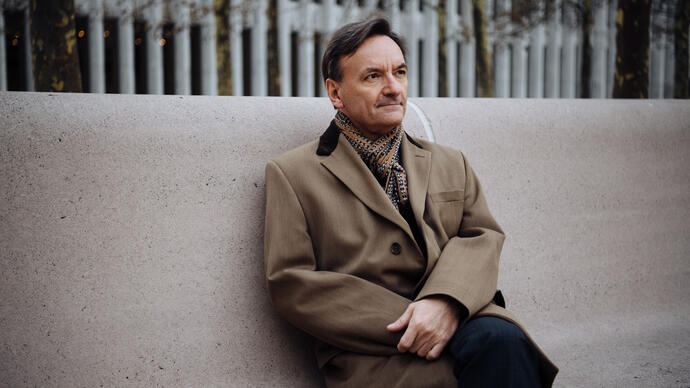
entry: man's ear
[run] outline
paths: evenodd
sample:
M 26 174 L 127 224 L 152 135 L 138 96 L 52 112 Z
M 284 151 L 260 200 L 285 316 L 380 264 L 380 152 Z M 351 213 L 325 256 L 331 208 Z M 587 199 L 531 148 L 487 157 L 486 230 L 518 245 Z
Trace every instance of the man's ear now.
M 330 99 L 335 109 L 340 109 L 344 106 L 340 98 L 339 94 L 340 90 L 340 86 L 338 82 L 337 82 L 332 79 L 328 78 L 325 82 L 325 84 L 329 99 Z

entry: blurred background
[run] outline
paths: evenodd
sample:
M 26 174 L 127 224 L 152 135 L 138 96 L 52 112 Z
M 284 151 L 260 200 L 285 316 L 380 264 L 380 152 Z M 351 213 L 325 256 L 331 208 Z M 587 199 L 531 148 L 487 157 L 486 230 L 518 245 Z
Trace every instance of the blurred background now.
M 627 98 L 688 98 L 689 67 L 688 46 L 690 0 L 50 0 L 1 0 L 0 29 L 5 35 L 0 41 L 0 90 L 147 94 L 281 96 L 326 96 L 320 72 L 320 58 L 333 31 L 346 23 L 375 16 L 385 16 L 406 40 L 410 97 Z

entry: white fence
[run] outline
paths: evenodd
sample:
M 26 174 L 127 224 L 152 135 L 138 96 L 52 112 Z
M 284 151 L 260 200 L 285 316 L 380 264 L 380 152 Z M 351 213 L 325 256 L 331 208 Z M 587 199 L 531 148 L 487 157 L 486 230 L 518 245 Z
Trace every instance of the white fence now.
M 375 15 L 385 15 L 406 40 L 408 46 L 409 96 L 439 96 L 439 6 L 444 6 L 445 70 L 445 95 L 452 97 L 471 97 L 476 95 L 475 54 L 471 0 L 227 0 L 230 4 L 229 41 L 234 95 L 266 96 L 269 92 L 268 38 L 270 1 L 277 12 L 276 19 L 280 96 L 325 96 L 318 61 L 333 30 L 346 23 Z M 214 0 L 75 0 L 77 15 L 87 22 L 81 37 L 88 41 L 87 75 L 87 91 L 100 93 L 107 92 L 106 78 L 112 79 L 110 90 L 122 93 L 218 94 Z M 552 13 L 545 22 L 524 30 L 518 30 L 509 20 L 511 0 L 486 1 L 488 48 L 491 52 L 495 97 L 573 98 L 579 96 L 582 33 L 573 21 L 576 15 L 559 6 L 563 0 L 555 0 L 557 12 Z M 602 2 L 593 12 L 593 21 L 590 93 L 593 98 L 611 98 L 615 56 L 615 19 L 617 4 L 614 0 Z M 651 31 L 650 98 L 673 97 L 673 36 Z M 9 73 L 6 64 L 5 39 L 0 44 L 0 90 L 7 90 Z M 671 26 L 673 21 L 661 14 L 653 14 L 651 22 Z M 30 71 L 24 70 L 24 90 L 34 89 Z M 28 39 L 23 39 L 23 64 L 30 63 Z M 5 1 L 5 9 L 22 9 L 23 1 Z M 107 50 L 108 39 L 117 30 L 116 46 Z M 28 17 L 24 16 L 24 37 L 28 36 Z M 0 18 L 0 28 L 4 31 L 7 24 L 3 14 Z

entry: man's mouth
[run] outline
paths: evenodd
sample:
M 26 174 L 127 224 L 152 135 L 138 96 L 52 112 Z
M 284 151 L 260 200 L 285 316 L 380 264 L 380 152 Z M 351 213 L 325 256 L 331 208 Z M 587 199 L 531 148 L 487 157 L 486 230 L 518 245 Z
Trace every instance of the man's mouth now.
M 400 106 L 403 104 L 400 102 L 388 102 L 386 103 L 378 104 L 377 108 L 378 107 L 382 107 L 395 106 Z

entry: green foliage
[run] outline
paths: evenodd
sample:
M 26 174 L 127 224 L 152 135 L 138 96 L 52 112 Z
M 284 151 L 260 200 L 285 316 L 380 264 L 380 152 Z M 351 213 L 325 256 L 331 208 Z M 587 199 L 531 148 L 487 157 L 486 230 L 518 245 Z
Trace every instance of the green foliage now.
M 216 33 L 216 59 L 217 65 L 218 95 L 232 95 L 232 67 L 230 55 L 230 28 L 229 24 L 230 10 L 230 0 L 214 0 L 214 6 Z
M 35 90 L 50 92 L 82 92 L 82 84 L 75 29 L 75 16 L 73 0 L 32 0 L 30 7 L 32 60 Z
M 650 46 L 649 35 L 651 5 L 649 0 L 631 0 L 619 2 L 616 18 L 616 46 L 617 52 L 613 94 L 613 98 L 648 98 L 649 74 L 649 50 Z
M 486 21 L 484 5 L 484 0 L 472 0 L 473 19 L 474 23 L 475 45 L 475 69 L 478 97 L 493 97 L 493 80 L 490 54 L 488 48 L 488 44 L 486 36 Z

